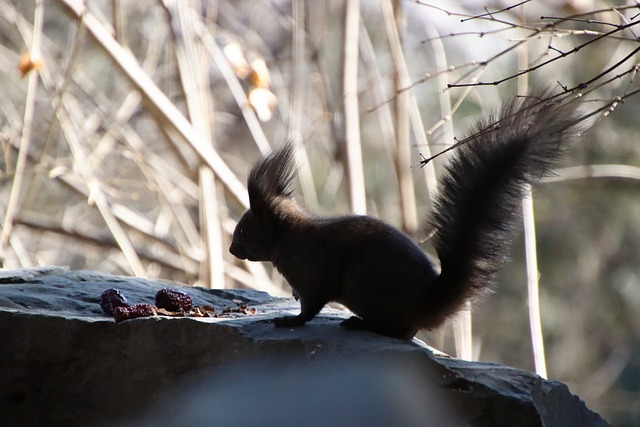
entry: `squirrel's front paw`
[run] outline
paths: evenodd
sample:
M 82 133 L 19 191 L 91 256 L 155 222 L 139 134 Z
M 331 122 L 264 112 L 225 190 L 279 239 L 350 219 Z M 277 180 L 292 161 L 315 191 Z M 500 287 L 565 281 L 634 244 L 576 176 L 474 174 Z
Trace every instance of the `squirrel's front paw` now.
M 305 321 L 299 316 L 285 316 L 281 317 L 273 319 L 275 327 L 296 327 L 304 325 Z

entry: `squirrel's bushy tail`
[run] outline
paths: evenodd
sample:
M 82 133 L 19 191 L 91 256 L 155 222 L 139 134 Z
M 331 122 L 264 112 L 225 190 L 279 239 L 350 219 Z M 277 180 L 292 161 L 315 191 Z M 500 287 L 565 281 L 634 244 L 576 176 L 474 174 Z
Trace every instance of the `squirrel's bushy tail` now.
M 577 121 L 577 115 L 572 105 L 552 100 L 551 90 L 541 90 L 526 97 L 514 100 L 504 105 L 497 116 L 493 115 L 476 124 L 473 134 L 455 150 L 455 156 L 448 165 L 441 180 L 432 221 L 435 230 L 434 245 L 441 264 L 441 273 L 435 286 L 430 288 L 429 300 L 444 303 L 442 307 L 432 307 L 432 319 L 438 321 L 436 312 L 449 313 L 459 308 L 466 301 L 490 288 L 495 273 L 505 261 L 515 221 L 521 211 L 521 202 L 530 185 L 549 173 L 553 163 L 564 149 L 566 140 Z

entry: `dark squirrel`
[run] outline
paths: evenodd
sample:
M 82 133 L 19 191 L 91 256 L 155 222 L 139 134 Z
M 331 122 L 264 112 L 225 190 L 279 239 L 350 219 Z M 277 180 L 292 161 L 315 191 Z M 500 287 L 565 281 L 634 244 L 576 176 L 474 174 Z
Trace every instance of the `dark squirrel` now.
M 238 258 L 254 261 L 271 261 L 288 282 L 301 303 L 300 315 L 276 318 L 275 325 L 281 327 L 300 326 L 309 321 L 329 302 L 335 301 L 346 306 L 356 315 L 340 324 L 348 329 L 365 329 L 389 336 L 406 339 L 413 337 L 418 330 L 438 327 L 462 308 L 465 302 L 489 290 L 496 272 L 506 260 L 514 228 L 528 184 L 534 183 L 547 174 L 565 147 L 570 131 L 578 119 L 572 105 L 553 101 L 550 90 L 542 90 L 505 104 L 497 116 L 491 115 L 477 123 L 471 136 L 459 144 L 440 181 L 439 192 L 430 222 L 434 229 L 433 243 L 440 262 L 439 272 L 416 244 L 400 231 L 378 219 L 367 216 L 348 215 L 329 217 L 314 216 L 301 208 L 293 199 L 291 183 L 296 174 L 292 146 L 288 144 L 264 157 L 253 166 L 248 179 L 250 209 L 243 215 L 234 232 L 230 252 Z

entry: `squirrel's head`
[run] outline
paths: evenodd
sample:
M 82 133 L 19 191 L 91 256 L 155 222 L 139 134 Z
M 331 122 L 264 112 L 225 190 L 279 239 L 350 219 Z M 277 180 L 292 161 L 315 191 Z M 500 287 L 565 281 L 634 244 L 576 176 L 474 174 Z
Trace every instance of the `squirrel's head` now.
M 291 183 L 296 173 L 294 166 L 292 145 L 288 143 L 281 148 L 263 157 L 252 167 L 248 180 L 248 188 L 250 203 L 250 208 L 242 217 L 238 223 L 234 232 L 230 252 L 239 259 L 247 259 L 251 261 L 266 261 L 271 260 L 272 251 L 284 221 L 280 212 L 279 206 L 284 202 L 292 199 Z
M 238 223 L 234 231 L 232 243 L 229 249 L 231 254 L 240 259 L 247 259 L 251 261 L 268 261 L 275 241 L 275 226 L 265 223 L 261 217 L 254 214 L 251 209 L 246 211 Z

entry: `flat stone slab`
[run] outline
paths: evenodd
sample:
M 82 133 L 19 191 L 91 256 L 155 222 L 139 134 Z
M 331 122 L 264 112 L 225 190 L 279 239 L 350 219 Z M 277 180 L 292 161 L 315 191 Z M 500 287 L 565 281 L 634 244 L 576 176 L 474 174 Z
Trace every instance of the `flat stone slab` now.
M 221 425 L 335 425 L 390 425 L 423 425 L 424 420 L 440 421 L 440 425 L 509 426 L 608 426 L 562 383 L 544 380 L 533 373 L 488 363 L 473 363 L 436 355 L 419 340 L 403 341 L 368 333 L 342 330 L 338 325 L 350 313 L 329 307 L 304 327 L 292 329 L 275 328 L 270 319 L 285 314 L 297 314 L 300 305 L 291 298 L 275 298 L 263 292 L 244 290 L 212 290 L 87 271 L 70 271 L 60 266 L 0 272 L 0 410 L 2 425 L 19 426 L 132 425 L 193 425 L 215 419 Z M 188 292 L 196 306 L 214 306 L 217 313 L 241 303 L 257 310 L 255 314 L 232 313 L 225 317 L 145 317 L 117 323 L 99 308 L 99 295 L 108 288 L 118 288 L 131 303 L 154 303 L 156 291 L 168 287 Z

